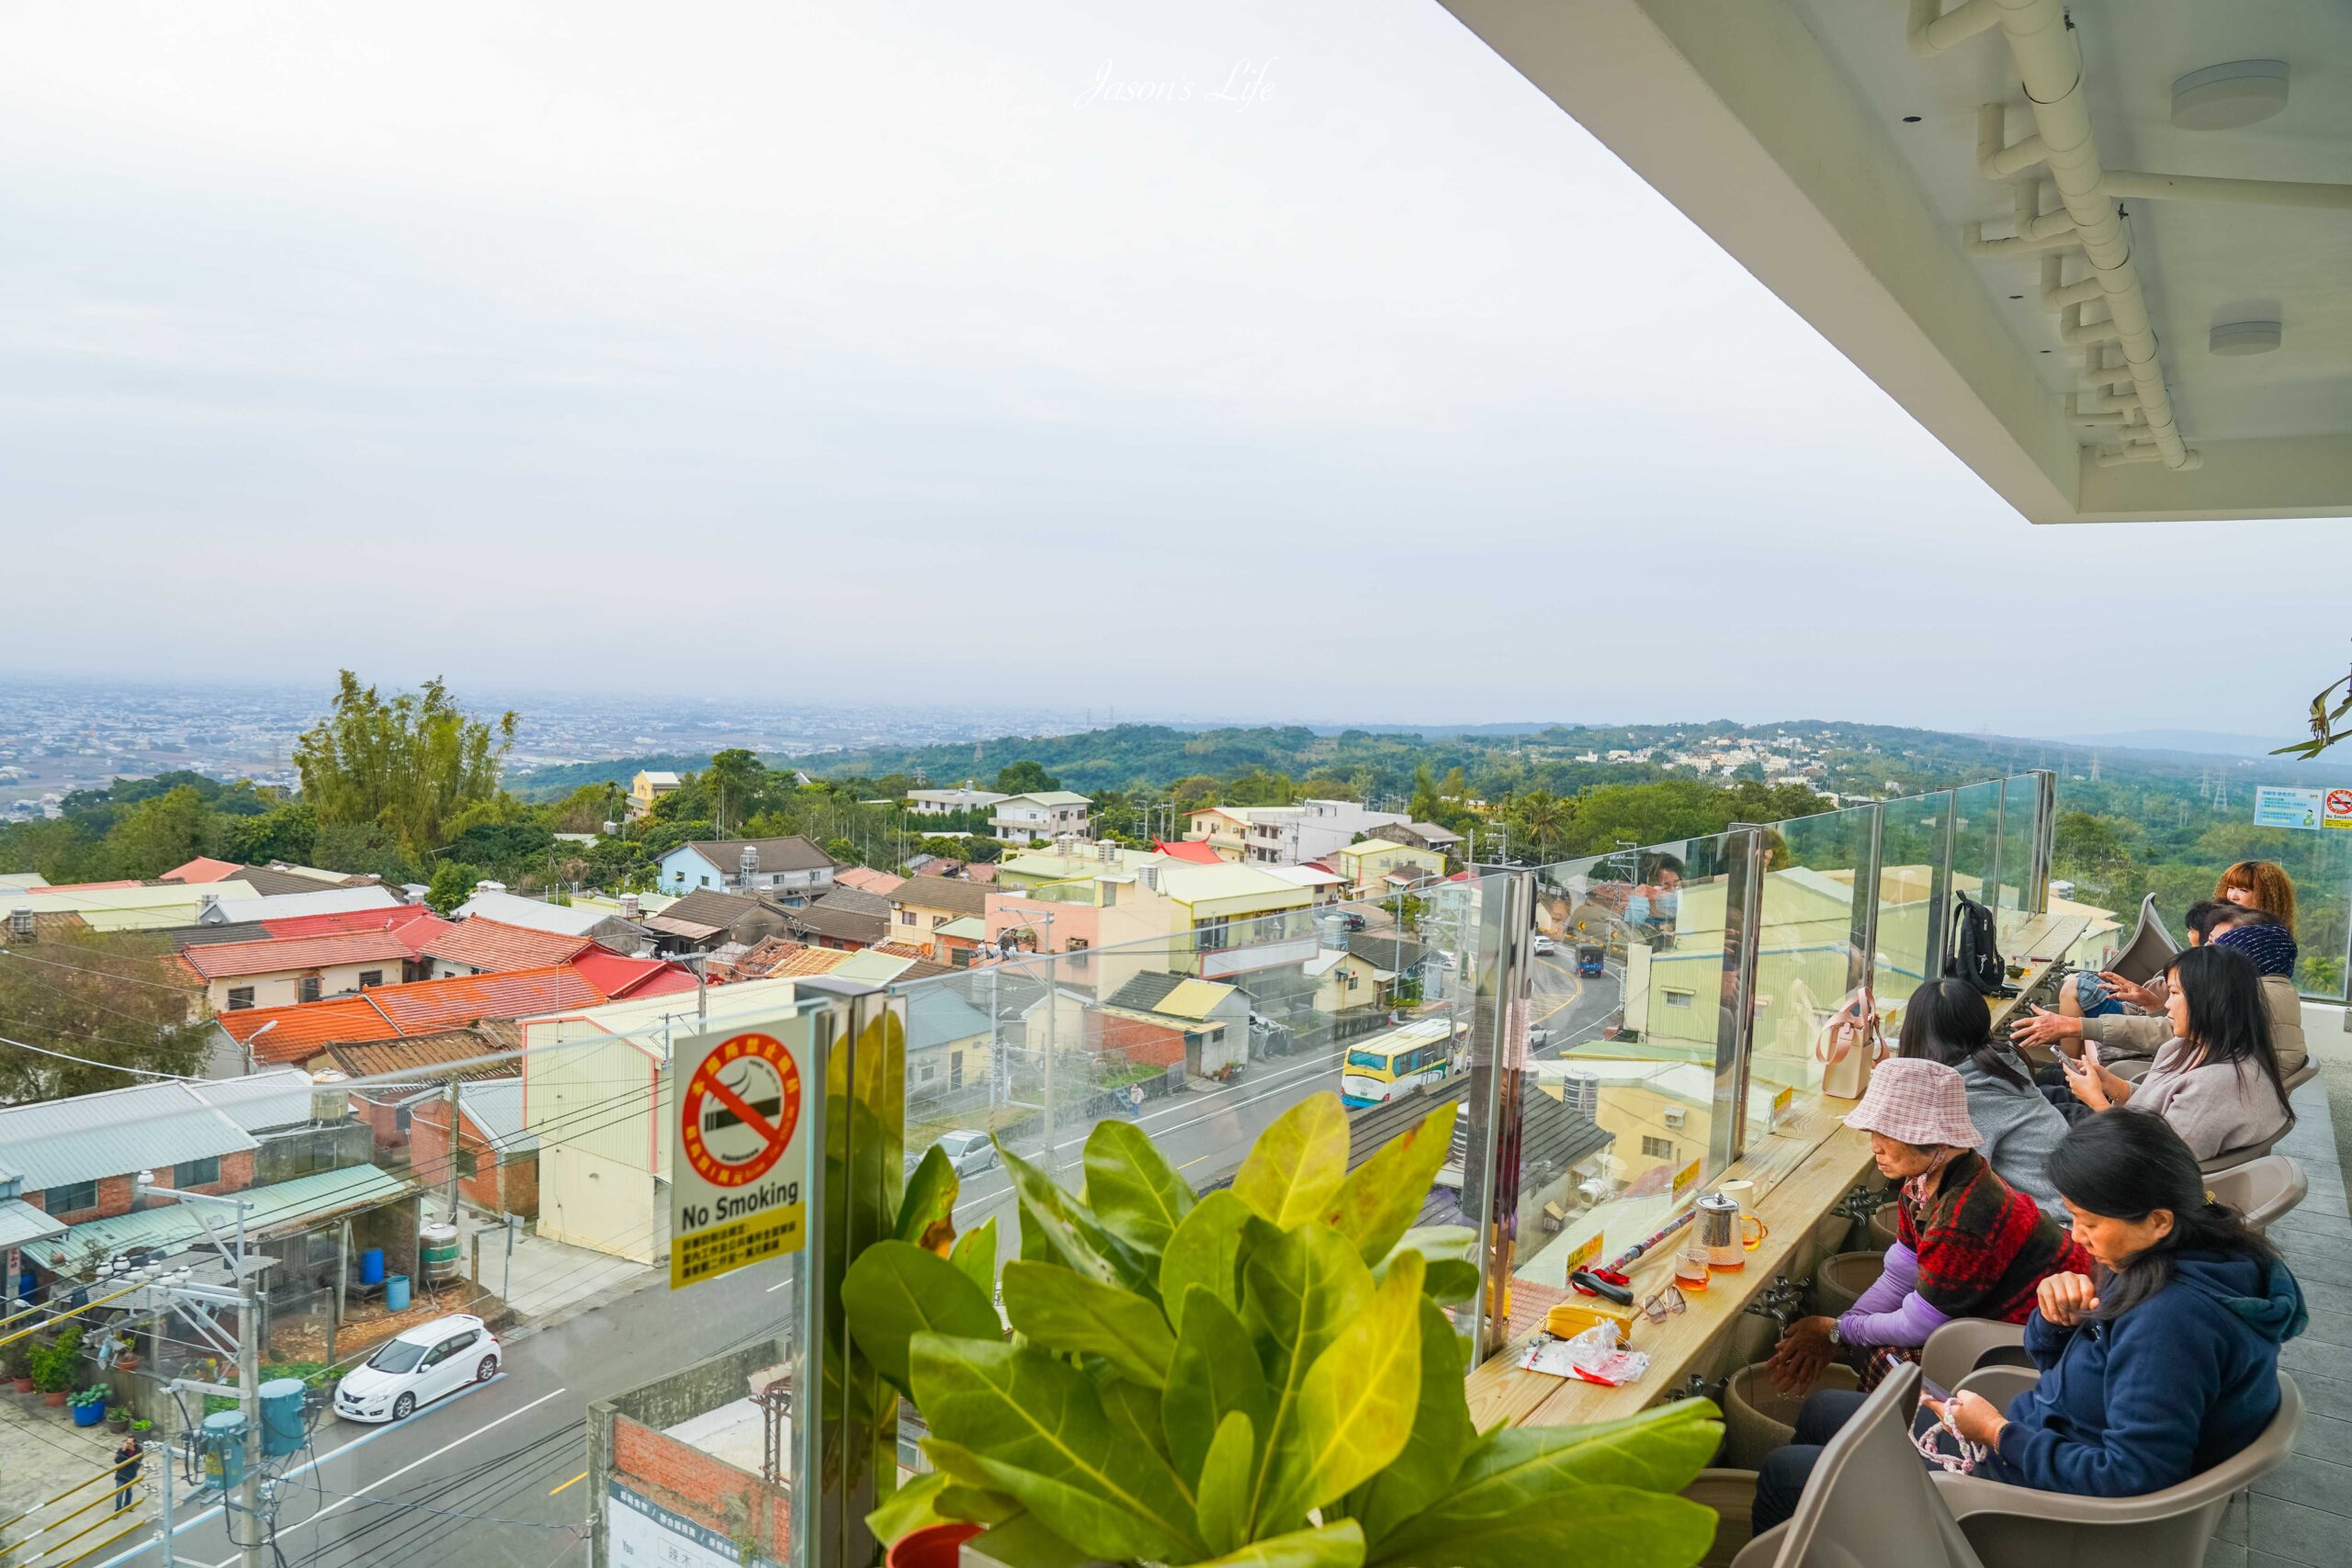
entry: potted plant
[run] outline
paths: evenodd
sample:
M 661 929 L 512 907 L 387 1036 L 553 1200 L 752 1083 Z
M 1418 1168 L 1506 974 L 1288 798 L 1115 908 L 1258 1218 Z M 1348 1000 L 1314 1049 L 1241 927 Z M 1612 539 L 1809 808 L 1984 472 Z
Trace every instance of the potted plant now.
M 71 1404 L 74 1424 L 81 1428 L 98 1426 L 106 1416 L 107 1391 L 103 1385 L 95 1385 L 71 1394 Z
M 21 1394 L 34 1392 L 35 1385 L 31 1371 L 30 1355 L 32 1348 L 28 1342 L 19 1341 L 0 1348 L 0 1376 L 5 1376 L 11 1383 L 15 1393 Z
M 152 1429 L 153 1422 L 146 1418 L 141 1417 L 132 1419 L 130 1423 L 130 1430 L 143 1438 Z
M 106 1410 L 106 1418 L 108 1428 L 118 1434 L 128 1433 L 131 1428 L 131 1416 L 129 1407 L 119 1404 L 109 1404 Z
M 909 1180 L 894 1236 L 863 1251 L 844 1276 L 842 1304 L 857 1348 L 883 1381 L 921 1407 L 932 1472 L 888 1495 L 868 1519 L 898 1568 L 944 1568 L 962 1541 L 1014 1568 L 1063 1568 L 1090 1560 L 1246 1568 L 1496 1568 L 1571 1560 L 1629 1568 L 1689 1568 L 1709 1547 L 1715 1514 L 1675 1495 L 1713 1459 L 1723 1429 L 1710 1402 L 1687 1400 L 1601 1426 L 1475 1429 L 1465 1400 L 1465 1350 L 1444 1308 L 1476 1292 L 1478 1271 L 1458 1255 L 1469 1235 L 1411 1229 L 1448 1153 L 1456 1108 L 1446 1104 L 1350 1171 L 1348 1116 L 1325 1092 L 1294 1106 L 1262 1133 L 1228 1190 L 1197 1195 L 1135 1123 L 1102 1122 L 1084 1145 L 1082 1194 L 1062 1191 L 1045 1171 L 999 1146 L 1021 1208 L 1021 1258 L 1003 1266 L 998 1314 L 995 1223 L 955 1237 L 956 1175 L 935 1147 Z
M 54 1342 L 35 1348 L 29 1358 L 33 1383 L 44 1395 L 45 1404 L 51 1408 L 64 1406 L 67 1395 L 75 1383 L 83 1333 L 78 1325 L 65 1329 Z

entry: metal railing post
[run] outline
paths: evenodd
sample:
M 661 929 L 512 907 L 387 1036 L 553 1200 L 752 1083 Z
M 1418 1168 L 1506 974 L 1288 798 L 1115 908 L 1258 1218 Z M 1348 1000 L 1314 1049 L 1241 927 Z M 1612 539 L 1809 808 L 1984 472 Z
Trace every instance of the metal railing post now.
M 1997 927 L 2000 895 L 2004 878 L 2003 852 L 2008 779 L 2004 778 L 1996 790 L 1995 818 L 1988 876 L 1984 886 L 1983 902 L 1988 910 L 1993 912 Z
M 1866 987 L 1873 987 L 1879 909 L 1883 878 L 1884 806 L 1881 804 L 1870 807 L 1867 845 L 1854 875 L 1855 901 L 1849 919 L 1849 948 L 1847 987 L 1849 996 Z
M 1519 872 L 1483 878 L 1478 953 L 1494 956 L 1478 966 L 1472 1008 L 1471 1062 L 1464 1107 L 1469 1118 L 1465 1146 L 1465 1177 L 1474 1169 L 1479 1174 L 1478 1249 L 1481 1286 L 1474 1303 L 1473 1340 L 1477 1362 L 1501 1352 L 1510 1341 L 1509 1290 L 1514 1266 L 1520 1184 L 1520 1137 L 1528 1049 L 1534 910 L 1534 873 Z
M 795 1442 L 799 1457 L 792 1479 L 791 1515 L 799 1568 L 869 1568 L 879 1550 L 865 1518 L 897 1479 L 898 1399 L 849 1337 L 839 1290 L 848 1265 L 866 1247 L 892 1233 L 904 1186 L 905 1003 L 878 987 L 815 976 L 796 982 L 796 994 L 827 1002 L 816 1020 L 822 1070 L 821 1142 L 811 1162 L 813 1189 L 806 1202 L 816 1233 L 799 1258 L 802 1386 L 795 1388 Z
M 1746 1111 L 1751 1063 L 1762 890 L 1769 853 L 1767 833 L 1761 827 L 1736 823 L 1725 835 L 1725 908 L 1721 998 L 1719 1008 L 1709 1159 L 1712 1169 L 1719 1173 L 1741 1157 L 1746 1148 Z
M 1943 822 L 1939 850 L 1931 866 L 1923 980 L 1936 980 L 1945 975 L 1950 931 L 1950 908 L 1952 899 L 1952 877 L 1958 804 L 1957 790 L 1943 792 Z
M 2037 812 L 2030 878 L 2031 913 L 2039 915 L 2048 913 L 2049 887 L 2053 872 L 2057 774 L 2052 770 L 2036 770 L 2031 775 L 2035 781 Z

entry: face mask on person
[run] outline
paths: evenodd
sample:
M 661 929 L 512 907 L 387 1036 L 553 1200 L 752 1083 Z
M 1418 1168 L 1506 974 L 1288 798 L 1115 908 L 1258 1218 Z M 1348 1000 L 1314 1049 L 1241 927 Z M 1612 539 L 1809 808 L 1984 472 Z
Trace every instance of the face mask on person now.
M 1637 893 L 1630 897 L 1626 905 L 1625 919 L 1629 923 L 1637 924 L 1645 923 L 1651 918 L 1651 900 L 1647 896 Z
M 1660 919 L 1672 919 L 1679 910 L 1679 890 L 1662 890 L 1654 899 L 1654 908 Z

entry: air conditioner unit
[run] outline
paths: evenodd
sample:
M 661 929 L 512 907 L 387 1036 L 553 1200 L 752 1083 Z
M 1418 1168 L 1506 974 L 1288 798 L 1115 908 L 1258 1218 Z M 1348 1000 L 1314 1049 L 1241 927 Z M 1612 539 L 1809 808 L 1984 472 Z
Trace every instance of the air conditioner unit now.
M 1667 1108 L 1663 1113 L 1664 1124 L 1670 1128 L 1680 1129 L 1685 1125 L 1687 1111 L 1681 1108 Z

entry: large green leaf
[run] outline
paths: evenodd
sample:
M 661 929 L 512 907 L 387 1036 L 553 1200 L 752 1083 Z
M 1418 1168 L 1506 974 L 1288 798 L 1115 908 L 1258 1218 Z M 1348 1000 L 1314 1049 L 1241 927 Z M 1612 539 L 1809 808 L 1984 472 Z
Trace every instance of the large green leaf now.
M 1403 1451 L 1361 1491 L 1350 1511 L 1363 1521 L 1368 1539 L 1376 1545 L 1396 1526 L 1436 1501 L 1453 1482 L 1476 1435 L 1466 1406 L 1463 1347 L 1445 1314 L 1430 1299 L 1425 1286 L 1419 1311 L 1420 1386 L 1411 1432 Z
M 1689 1523 L 1672 1508 L 1652 1508 L 1651 1502 L 1698 1507 L 1673 1497 L 1713 1457 L 1723 1435 L 1713 1404 L 1696 1399 L 1660 1405 L 1622 1421 L 1585 1427 L 1500 1427 L 1477 1439 L 1452 1483 L 1435 1502 L 1381 1539 L 1374 1561 L 1460 1568 L 1528 1561 L 1521 1554 L 1565 1538 L 1544 1534 L 1536 1521 L 1563 1516 L 1581 1518 L 1612 1494 L 1628 1519 L 1663 1528 L 1673 1540 L 1689 1539 Z M 1679 1558 L 1644 1551 L 1637 1559 L 1620 1559 L 1615 1550 L 1595 1545 L 1590 1553 L 1600 1560 L 1686 1565 L 1704 1551 L 1713 1515 L 1700 1507 L 1696 1546 Z
M 1271 1423 L 1272 1398 L 1250 1335 L 1232 1308 L 1200 1286 L 1193 1286 L 1162 1403 L 1163 1425 L 1172 1462 L 1182 1476 L 1200 1476 L 1209 1446 L 1229 1415 L 1248 1415 L 1254 1433 L 1263 1435 Z
M 1155 1258 L 1162 1253 L 1172 1232 L 1195 1204 L 1194 1193 L 1142 1130 L 1133 1122 L 1114 1120 L 1099 1122 L 1088 1136 L 1084 1150 L 1087 1204 L 1105 1229 L 1130 1247 Z
M 1019 1260 L 1007 1265 L 1002 1275 L 1003 1302 L 1011 1325 L 1040 1346 L 1065 1353 L 1102 1355 L 1125 1375 L 1156 1389 L 1165 1385 L 1176 1342 L 1158 1304 L 1129 1292 L 1097 1282 L 1052 1264 Z
M 1339 1333 L 1370 1305 L 1375 1282 L 1351 1244 L 1329 1226 L 1311 1222 L 1275 1237 L 1250 1251 L 1242 1267 L 1244 1320 L 1272 1341 L 1276 1352 L 1267 1368 L 1280 1405 L 1288 1404 L 1309 1366 Z
M 1480 1281 L 1479 1270 L 1473 1265 L 1461 1259 L 1441 1258 L 1426 1262 L 1422 1289 L 1430 1301 L 1444 1303 L 1466 1302 L 1476 1293 Z M 1399 1256 L 1419 1256 L 1413 1253 Z
M 866 1248 L 850 1266 L 841 1286 L 844 1316 L 854 1340 L 882 1376 L 902 1392 L 908 1389 L 909 1346 L 911 1336 L 926 1331 L 991 1341 L 1001 1337 L 1002 1326 L 989 1295 L 949 1261 L 909 1242 L 887 1238 Z
M 1162 1253 L 1158 1278 L 1159 1290 L 1171 1322 L 1181 1331 L 1188 1287 L 1199 1285 L 1231 1308 L 1239 1305 L 1238 1267 L 1245 1224 L 1254 1217 L 1248 1205 L 1227 1190 L 1207 1194 L 1176 1226 Z
M 908 1181 L 897 1217 L 895 1237 L 946 1258 L 955 1238 L 953 1213 L 960 1188 L 959 1177 L 944 1149 L 935 1143 L 925 1154 Z
M 1315 1359 L 1288 1410 L 1278 1409 L 1251 1515 L 1252 1532 L 1284 1528 L 1368 1481 L 1402 1453 L 1413 1428 L 1422 1384 L 1419 1342 L 1422 1306 L 1420 1258 L 1409 1252 L 1392 1262 L 1368 1309 L 1353 1317 Z
M 1472 1227 L 1453 1225 L 1412 1227 L 1405 1233 L 1390 1254 L 1405 1250 L 1418 1251 L 1426 1258 L 1432 1260 L 1442 1258 L 1466 1258 L 1477 1234 Z
M 1347 1115 L 1337 1095 L 1323 1090 L 1293 1105 L 1261 1134 L 1238 1170 L 1231 1190 L 1268 1222 L 1284 1230 L 1321 1218 L 1345 1178 L 1349 1139 Z
M 1093 1386 L 1080 1371 L 1042 1348 L 922 1334 L 912 1341 L 910 1362 L 914 1397 L 932 1430 L 956 1446 L 993 1489 L 1014 1497 L 1055 1536 L 1101 1558 L 1188 1562 L 1202 1554 L 1190 1502 L 1173 1472 L 1154 1450 L 1132 1441 L 1120 1441 Z
M 865 1518 L 876 1539 L 888 1546 L 913 1529 L 950 1521 L 952 1517 L 937 1506 L 941 1494 L 952 1484 L 952 1478 L 936 1471 L 904 1483 Z
M 1101 1284 L 1132 1287 L 1146 1282 L 1130 1260 L 1131 1253 L 1114 1241 L 1085 1206 L 1057 1186 L 1040 1168 L 998 1145 L 999 1151 L 1021 1206 L 1022 1258 L 1057 1263 Z
M 1161 1392 L 1129 1381 L 1106 1368 L 1093 1378 L 1106 1414 L 1125 1440 L 1132 1440 L 1153 1450 L 1173 1469 L 1165 1432 Z M 1180 1472 L 1176 1478 L 1189 1498 L 1193 1492 L 1192 1478 Z
M 1407 1538 L 1403 1531 L 1373 1548 L 1368 1560 L 1373 1568 L 1528 1568 L 1529 1564 L 1570 1562 L 1605 1564 L 1610 1568 L 1690 1568 L 1708 1551 L 1719 1518 L 1713 1508 L 1678 1496 L 1614 1485 L 1570 1485 L 1544 1494 L 1540 1502 L 1495 1516 L 1453 1524 L 1440 1535 Z
M 1196 1492 L 1199 1531 L 1210 1552 L 1220 1555 L 1235 1551 L 1247 1540 L 1249 1499 L 1256 1470 L 1257 1439 L 1250 1416 L 1238 1410 L 1227 1415 L 1219 1425 L 1204 1458 Z
M 1054 1534 L 1032 1513 L 1023 1508 L 1003 1520 L 990 1526 L 985 1537 L 985 1555 L 1012 1568 L 1079 1568 L 1093 1560 L 1090 1553 Z
M 1365 1544 L 1360 1526 L 1354 1520 L 1343 1520 L 1338 1523 L 1259 1540 L 1194 1568 L 1355 1568 L 1364 1561 Z
M 1355 1244 L 1367 1265 L 1382 1262 L 1403 1238 L 1426 1202 L 1437 1175 L 1448 1156 L 1459 1104 L 1452 1100 L 1429 1112 L 1416 1126 L 1385 1145 L 1343 1179 L 1326 1215 L 1327 1221 Z
M 996 1290 L 995 1264 L 998 1242 L 997 1216 L 991 1215 L 980 1227 L 957 1236 L 949 1254 L 949 1261 L 968 1278 L 985 1293 L 993 1297 Z

